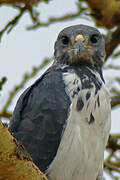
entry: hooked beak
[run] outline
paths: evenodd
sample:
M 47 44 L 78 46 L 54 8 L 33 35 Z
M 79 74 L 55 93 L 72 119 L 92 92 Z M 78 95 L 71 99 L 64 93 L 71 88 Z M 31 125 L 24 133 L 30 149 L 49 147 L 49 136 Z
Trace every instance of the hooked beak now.
M 84 44 L 85 40 L 84 36 L 80 34 L 78 34 L 75 38 L 75 46 L 74 44 L 76 51 L 77 49 L 78 55 L 80 55 L 80 54 L 84 48 Z
M 85 39 L 83 35 L 79 34 L 75 37 L 74 44 L 73 45 L 66 49 L 69 49 L 67 50 L 75 49 L 76 53 L 79 55 L 80 55 L 85 46 L 84 45 Z
M 85 40 L 85 37 L 83 35 L 79 34 L 75 37 L 75 39 L 73 45 L 68 48 L 67 49 L 67 50 L 71 50 L 74 49 L 76 54 L 78 54 L 80 56 L 82 51 L 85 49 L 93 49 L 94 47 L 87 45 L 87 40 Z
M 78 40 L 75 45 L 75 49 L 77 49 L 78 53 L 79 56 L 80 54 L 84 48 L 84 46 L 81 40 Z

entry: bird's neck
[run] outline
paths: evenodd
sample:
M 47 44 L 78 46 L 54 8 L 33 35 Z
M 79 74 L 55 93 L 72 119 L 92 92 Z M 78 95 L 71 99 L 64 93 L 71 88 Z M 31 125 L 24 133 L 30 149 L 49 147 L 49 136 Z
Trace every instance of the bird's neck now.
M 78 64 L 79 63 L 75 64 L 74 62 L 74 64 L 59 62 L 61 61 L 54 61 L 54 67 L 55 65 L 57 69 L 65 70 L 66 69 L 74 69 L 78 70 L 78 71 L 82 69 L 87 69 L 85 68 L 90 69 L 95 72 L 99 73 L 100 76 L 103 82 L 104 82 L 103 73 L 102 72 L 102 68 L 101 67 L 93 66 L 92 64 L 88 63 L 84 62 L 86 63 L 83 62 Z

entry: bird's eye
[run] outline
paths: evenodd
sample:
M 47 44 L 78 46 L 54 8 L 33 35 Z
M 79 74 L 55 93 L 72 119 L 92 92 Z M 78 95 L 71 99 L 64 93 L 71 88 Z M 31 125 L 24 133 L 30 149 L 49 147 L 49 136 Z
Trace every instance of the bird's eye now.
M 90 41 L 94 44 L 96 44 L 99 40 L 99 35 L 98 34 L 94 34 L 90 37 Z
M 69 38 L 67 36 L 63 36 L 61 40 L 64 45 L 67 45 L 69 42 Z

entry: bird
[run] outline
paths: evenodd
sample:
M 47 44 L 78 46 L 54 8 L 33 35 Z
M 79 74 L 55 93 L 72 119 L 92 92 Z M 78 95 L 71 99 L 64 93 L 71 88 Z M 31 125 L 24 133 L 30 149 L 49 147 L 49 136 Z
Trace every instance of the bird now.
M 94 27 L 82 24 L 78 24 L 72 26 L 66 27 L 59 33 L 54 46 L 54 62 L 46 71 L 43 75 L 36 80 L 33 84 L 24 91 L 18 100 L 13 113 L 9 126 L 9 130 L 16 139 L 22 143 L 32 158 L 33 162 L 38 166 L 41 171 L 45 173 L 49 180 L 103 180 L 103 172 L 104 150 L 108 140 L 111 123 L 111 118 L 110 95 L 105 83 L 102 70 L 106 53 L 105 52 L 105 45 L 104 40 L 99 30 Z

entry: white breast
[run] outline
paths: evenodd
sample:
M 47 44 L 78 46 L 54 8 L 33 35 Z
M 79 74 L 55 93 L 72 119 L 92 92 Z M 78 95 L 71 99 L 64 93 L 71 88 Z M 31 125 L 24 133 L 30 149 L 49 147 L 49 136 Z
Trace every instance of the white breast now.
M 80 78 L 73 72 L 69 73 L 64 73 L 63 78 L 66 85 L 66 93 L 70 96 L 72 103 L 70 109 L 70 113 L 65 131 L 62 138 L 57 154 L 51 165 L 48 170 L 49 179 L 54 180 L 95 180 L 98 174 L 99 168 L 103 162 L 104 155 L 104 148 L 107 142 L 109 132 L 110 128 L 110 100 L 108 92 L 101 79 L 102 87 L 95 96 L 95 86 L 90 90 L 91 96 L 87 101 L 86 99 L 86 95 L 89 89 L 82 89 L 82 84 Z M 77 102 L 79 97 L 81 96 L 84 103 L 83 107 L 79 112 L 76 108 Z M 74 90 L 79 86 L 81 90 L 73 97 Z M 90 122 L 90 117 L 91 111 L 94 118 L 94 122 Z M 98 101 L 98 95 L 99 97 L 99 104 Z M 98 78 L 100 78 L 98 73 Z

